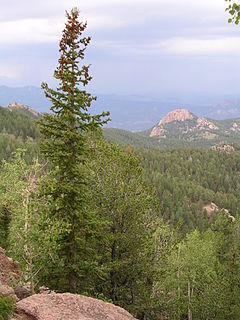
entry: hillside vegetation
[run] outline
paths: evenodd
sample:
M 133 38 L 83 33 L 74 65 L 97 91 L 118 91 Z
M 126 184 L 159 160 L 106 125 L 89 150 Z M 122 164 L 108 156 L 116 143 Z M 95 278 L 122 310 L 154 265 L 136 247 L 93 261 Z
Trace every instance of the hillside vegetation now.
M 143 149 L 135 152 L 139 159 L 143 169 L 144 176 L 149 185 L 154 189 L 158 200 L 160 212 L 163 214 L 164 219 L 172 225 L 176 226 L 181 222 L 181 229 L 186 232 L 196 228 L 200 230 L 205 230 L 213 221 L 218 213 L 213 211 L 210 218 L 204 210 L 204 206 L 214 203 L 218 206 L 219 210 L 226 209 L 234 216 L 238 215 L 240 211 L 240 151 L 229 154 L 224 152 L 220 152 L 197 150 L 148 151 Z
M 13 151 L 17 150 L 17 148 L 27 148 L 30 157 L 36 149 L 36 142 L 39 137 L 39 130 L 36 124 L 36 120 L 31 116 L 31 114 L 17 109 L 12 111 L 7 108 L 0 107 L 0 161 L 3 159 L 8 159 Z

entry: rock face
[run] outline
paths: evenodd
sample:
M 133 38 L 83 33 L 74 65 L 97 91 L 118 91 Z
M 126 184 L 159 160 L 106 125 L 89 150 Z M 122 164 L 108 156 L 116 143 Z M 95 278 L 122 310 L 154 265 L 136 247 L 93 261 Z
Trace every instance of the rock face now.
M 219 211 L 219 207 L 214 203 L 212 202 L 208 204 L 203 207 L 203 211 L 207 211 L 206 212 L 209 218 L 210 217 L 214 214 L 214 213 Z
M 166 130 L 164 130 L 161 126 L 157 126 L 153 128 L 151 132 L 150 137 L 159 136 L 166 137 L 165 134 Z
M 52 293 L 50 294 L 37 294 L 20 301 L 17 304 L 16 314 L 14 315 L 13 320 L 63 320 L 134 320 L 135 318 L 122 308 L 113 305 L 99 300 L 79 295 L 76 295 L 68 293 L 60 294 Z
M 176 132 L 173 134 L 178 135 L 179 139 L 183 135 L 190 133 L 190 134 L 194 133 L 195 134 L 207 132 L 212 131 L 219 131 L 219 128 L 214 122 L 203 117 L 199 117 L 199 118 L 191 113 L 186 109 L 175 109 L 167 114 L 166 116 L 162 118 L 158 125 L 153 128 L 150 134 L 150 137 L 158 137 L 162 138 L 171 137 L 173 132 Z M 171 128 L 169 128 L 168 124 L 174 121 L 174 126 Z M 209 139 L 209 134 L 208 137 Z M 191 138 L 192 140 L 192 135 Z
M 11 111 L 16 110 L 21 110 L 26 111 L 33 115 L 33 116 L 38 117 L 40 114 L 32 108 L 23 104 L 17 103 L 18 102 L 13 102 L 8 105 L 8 109 Z
M 208 204 L 203 207 L 203 212 L 206 212 L 208 217 L 214 216 L 213 215 L 213 214 L 218 212 L 220 211 L 219 207 L 214 203 L 212 202 Z M 229 216 L 227 217 L 233 221 L 231 222 L 235 222 L 236 218 L 235 217 L 231 215 L 228 209 L 221 209 L 225 211 L 225 213 Z
M 192 114 L 186 109 L 176 109 L 170 112 L 164 117 L 163 117 L 159 123 L 159 126 L 164 125 L 167 123 L 169 123 L 175 121 L 181 121 L 192 120 L 194 118 Z
M 212 130 L 218 130 L 219 128 L 211 121 L 210 121 L 203 117 L 201 117 L 197 119 L 197 126 L 199 129 L 203 129 L 208 128 Z
M 16 301 L 17 299 L 14 290 L 12 287 L 15 281 L 16 284 L 20 279 L 21 277 L 21 270 L 18 264 L 19 263 L 14 262 L 11 258 L 7 257 L 3 249 L 1 247 L 0 249 L 0 297 L 3 296 L 8 296 L 13 297 Z
M 193 114 L 192 114 L 186 109 L 175 109 L 167 114 L 166 116 L 162 118 L 158 125 L 153 128 L 150 134 L 150 137 L 154 137 L 157 136 L 162 138 L 166 138 L 167 130 L 164 128 L 166 124 L 173 122 L 183 122 L 187 120 L 193 120 L 194 118 Z
M 240 127 L 235 121 L 230 129 L 231 131 L 236 132 L 240 132 Z
M 211 147 L 211 150 L 217 152 L 224 152 L 229 154 L 235 151 L 235 149 L 232 145 L 224 144 L 220 144 L 222 145 L 215 146 L 215 145 Z
M 19 280 L 21 277 L 21 270 L 18 264 L 19 263 L 13 262 L 13 260 L 11 258 L 7 257 L 3 249 L 1 247 L 0 249 L 0 282 L 2 285 L 6 285 L 10 286 L 12 281 L 19 281 Z

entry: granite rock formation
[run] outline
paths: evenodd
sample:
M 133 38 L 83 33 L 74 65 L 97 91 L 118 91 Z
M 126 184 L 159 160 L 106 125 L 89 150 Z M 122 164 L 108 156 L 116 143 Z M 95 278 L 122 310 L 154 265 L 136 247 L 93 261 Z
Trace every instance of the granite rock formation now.
M 92 298 L 75 294 L 66 293 L 60 294 L 53 293 L 49 294 L 37 294 L 22 300 L 17 303 L 16 312 L 12 320 L 84 320 L 134 320 L 135 318 L 123 309 L 112 304 L 108 303 Z

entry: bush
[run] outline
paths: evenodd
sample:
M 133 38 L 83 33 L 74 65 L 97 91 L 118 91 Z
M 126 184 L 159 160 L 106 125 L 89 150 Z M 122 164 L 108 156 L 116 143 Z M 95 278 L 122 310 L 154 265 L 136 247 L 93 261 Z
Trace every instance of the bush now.
M 12 298 L 6 297 L 0 297 L 0 320 L 6 320 L 11 319 L 11 317 L 13 313 L 15 306 L 14 300 Z

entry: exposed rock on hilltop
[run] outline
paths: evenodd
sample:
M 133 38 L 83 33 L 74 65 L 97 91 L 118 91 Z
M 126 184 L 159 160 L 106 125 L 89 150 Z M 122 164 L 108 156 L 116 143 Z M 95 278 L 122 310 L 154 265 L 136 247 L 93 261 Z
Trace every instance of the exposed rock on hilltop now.
M 166 138 L 169 134 L 168 126 L 172 123 L 180 123 L 181 127 L 181 132 L 186 131 L 184 132 L 189 131 L 189 125 L 185 128 L 181 126 L 186 122 L 189 122 L 194 120 L 196 117 L 186 109 L 175 109 L 167 114 L 166 116 L 161 119 L 158 125 L 153 128 L 150 134 L 150 137 L 154 137 L 157 136 L 162 138 Z
M 35 117 L 37 117 L 41 116 L 41 114 L 37 112 L 37 111 L 30 107 L 23 104 L 17 103 L 18 102 L 13 102 L 8 105 L 8 109 L 11 111 L 16 110 L 22 111 L 26 113 L 28 113 Z
M 240 127 L 235 121 L 230 129 L 231 131 L 236 132 L 240 132 Z
M 37 294 L 22 300 L 17 303 L 17 310 L 13 320 L 29 320 L 27 319 L 36 320 L 82 320 L 134 320 L 135 318 L 123 309 L 112 304 L 84 296 L 67 293 L 61 294 L 52 293 L 50 294 Z
M 158 125 L 153 128 L 150 134 L 150 137 L 171 138 L 176 138 L 180 139 L 183 138 L 187 141 L 187 134 L 191 133 L 191 139 L 193 139 L 193 134 L 200 133 L 202 134 L 202 138 L 211 139 L 216 137 L 214 131 L 218 131 L 219 127 L 215 121 L 207 119 L 203 117 L 198 117 L 191 113 L 186 109 L 175 109 L 167 114 L 166 116 L 162 118 Z M 209 134 L 212 132 L 214 134 Z
M 187 109 L 176 109 L 170 112 L 164 117 L 163 117 L 159 123 L 159 126 L 164 125 L 167 123 L 169 123 L 175 121 L 183 121 L 190 120 L 194 119 L 193 113 L 192 115 Z
M 165 136 L 166 138 L 165 133 L 168 132 L 159 125 L 155 127 L 154 127 L 151 132 L 150 135 L 150 137 L 159 136 L 161 136 L 165 138 Z
M 212 130 L 218 130 L 219 128 L 218 126 L 213 123 L 215 122 L 210 121 L 203 117 L 201 117 L 197 119 L 197 126 L 199 129 L 203 129 L 208 128 Z

